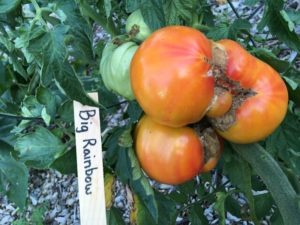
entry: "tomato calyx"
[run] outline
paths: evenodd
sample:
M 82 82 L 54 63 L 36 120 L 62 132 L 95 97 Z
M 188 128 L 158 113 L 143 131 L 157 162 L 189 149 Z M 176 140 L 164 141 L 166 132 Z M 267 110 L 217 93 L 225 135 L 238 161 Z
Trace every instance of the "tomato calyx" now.
M 211 126 L 207 120 L 202 120 L 201 122 L 193 124 L 192 126 L 195 131 L 197 134 L 199 139 L 203 146 L 204 150 L 204 165 L 201 170 L 200 172 L 202 173 L 204 172 L 208 172 L 215 168 L 216 164 L 217 164 L 219 159 L 221 156 L 222 148 L 223 148 L 222 144 L 222 140 Z
M 228 92 L 232 95 L 232 101 L 230 109 L 226 111 L 223 115 L 217 117 L 209 118 L 209 120 L 213 126 L 217 129 L 221 131 L 225 131 L 229 129 L 236 121 L 236 112 L 239 107 L 249 98 L 257 94 L 251 89 L 242 87 L 239 82 L 231 79 L 226 75 L 227 65 L 228 58 L 226 50 L 221 45 L 217 43 L 213 43 L 212 52 L 213 56 L 212 61 L 212 72 L 214 77 L 215 83 L 215 96 L 213 100 L 215 99 L 223 93 Z M 212 100 L 211 107 L 214 103 Z

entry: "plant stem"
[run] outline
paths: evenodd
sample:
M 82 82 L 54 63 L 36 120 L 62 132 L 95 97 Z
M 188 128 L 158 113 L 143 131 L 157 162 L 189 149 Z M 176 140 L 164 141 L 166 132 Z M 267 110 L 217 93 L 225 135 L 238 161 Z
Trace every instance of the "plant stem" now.
M 111 18 L 107 19 L 104 15 L 97 14 L 93 8 L 88 4 L 87 5 L 86 1 L 82 1 L 81 6 L 82 11 L 83 15 L 84 15 L 92 19 L 93 20 L 104 29 L 105 29 L 106 32 L 112 36 L 112 37 L 117 35 L 118 33 L 114 24 Z
M 17 115 L 2 113 L 0 113 L 0 117 L 11 118 L 19 120 L 43 120 L 42 118 L 38 117 L 26 117 Z
M 227 0 L 228 4 L 229 2 L 230 7 L 238 19 L 241 19 L 241 17 L 235 8 L 231 1 L 232 0 Z M 253 39 L 251 35 L 250 34 L 249 32 L 249 39 L 253 46 L 256 47 L 257 47 L 256 44 Z
M 231 0 L 227 0 L 227 2 L 228 2 L 230 6 L 237 18 L 241 18 L 239 14 L 232 3 Z
M 253 16 L 257 14 L 257 13 L 263 6 L 263 4 L 259 5 L 248 17 L 247 20 L 250 20 Z
M 270 154 L 263 148 L 258 144 L 250 144 L 246 145 L 232 144 L 233 149 L 245 160 L 250 164 L 255 172 L 260 176 L 270 192 L 280 212 L 285 225 L 292 225 L 299 224 L 300 218 L 300 208 L 298 203 L 298 197 L 295 191 L 289 181 L 287 177 L 282 170 L 278 164 Z

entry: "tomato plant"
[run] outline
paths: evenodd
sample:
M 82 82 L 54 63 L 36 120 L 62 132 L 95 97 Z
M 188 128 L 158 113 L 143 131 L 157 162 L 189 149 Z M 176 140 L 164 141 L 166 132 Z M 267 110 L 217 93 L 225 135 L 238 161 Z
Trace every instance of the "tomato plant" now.
M 214 82 L 213 77 L 209 74 L 210 66 L 208 62 L 211 58 L 211 42 L 200 32 L 191 28 L 180 26 L 170 26 L 156 31 L 147 39 L 141 44 L 133 58 L 131 65 L 131 82 L 134 93 L 138 102 L 144 111 L 156 121 L 162 124 L 174 127 L 178 127 L 199 121 L 205 115 L 205 111 L 213 95 L 213 86 Z

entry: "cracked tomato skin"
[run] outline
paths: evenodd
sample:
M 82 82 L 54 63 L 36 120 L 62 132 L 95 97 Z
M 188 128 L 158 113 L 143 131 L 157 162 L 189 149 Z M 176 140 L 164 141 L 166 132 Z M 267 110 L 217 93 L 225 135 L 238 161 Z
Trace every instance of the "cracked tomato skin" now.
M 135 131 L 135 148 L 138 159 L 143 170 L 153 179 L 161 183 L 176 185 L 190 180 L 200 172 L 204 164 L 204 152 L 203 147 L 195 131 L 191 128 L 186 127 L 174 128 L 159 124 L 155 122 L 148 116 L 144 116 L 139 122 Z
M 211 47 L 211 42 L 200 32 L 192 28 L 181 26 L 170 26 L 160 29 L 153 33 L 144 41 L 135 54 L 131 63 L 131 82 L 134 94 L 138 102 L 145 112 L 157 122 L 166 125 L 173 127 L 179 127 L 199 121 L 204 115 L 206 110 L 214 94 L 214 80 L 210 72 L 210 66 L 209 62 L 212 56 Z
M 232 142 L 244 144 L 258 141 L 263 139 L 270 135 L 280 124 L 286 115 L 288 104 L 288 92 L 284 82 L 280 76 L 272 67 L 251 55 L 236 42 L 229 40 L 222 40 L 218 42 L 224 47 L 227 53 L 228 58 L 226 71 L 226 75 L 231 79 L 239 82 L 243 88 L 249 88 L 257 94 L 246 99 L 236 111 L 236 121 L 226 132 L 218 131 L 219 134 L 226 139 Z

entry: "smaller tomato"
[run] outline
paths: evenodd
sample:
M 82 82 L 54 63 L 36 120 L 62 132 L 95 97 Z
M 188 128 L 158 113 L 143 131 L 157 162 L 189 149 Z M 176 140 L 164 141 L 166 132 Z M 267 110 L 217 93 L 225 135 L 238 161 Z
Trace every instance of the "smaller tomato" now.
M 233 99 L 232 98 L 232 94 L 228 91 L 224 89 L 220 88 L 215 88 L 215 93 L 211 103 L 206 114 L 206 116 L 207 116 L 211 118 L 219 117 L 223 115 L 227 112 L 228 112 L 231 107 Z
M 130 65 L 132 58 L 138 47 L 134 42 L 126 42 L 119 45 L 114 43 L 114 41 L 107 43 L 103 51 L 103 52 L 100 64 L 100 71 L 104 84 L 108 90 L 112 91 L 120 95 L 129 100 L 133 100 L 135 98 L 131 87 L 130 77 L 129 68 L 130 70 Z
M 173 128 L 156 123 L 149 116 L 144 116 L 139 122 L 135 131 L 135 148 L 138 159 L 143 170 L 147 173 L 150 178 L 162 183 L 175 185 L 183 183 L 190 180 L 200 172 L 204 164 L 204 153 L 202 144 L 196 132 L 191 128 L 187 127 Z

